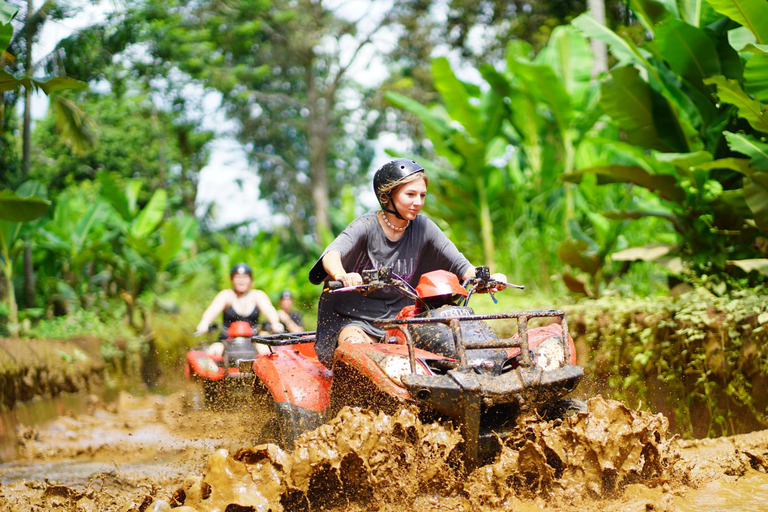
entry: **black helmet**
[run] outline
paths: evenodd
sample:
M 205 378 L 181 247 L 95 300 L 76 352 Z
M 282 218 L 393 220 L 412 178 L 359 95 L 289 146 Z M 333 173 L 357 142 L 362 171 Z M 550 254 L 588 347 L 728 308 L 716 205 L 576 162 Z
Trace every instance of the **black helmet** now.
M 281 300 L 284 299 L 292 299 L 292 295 L 290 291 L 286 289 L 281 292 L 279 297 Z
M 384 211 L 394 214 L 397 218 L 404 219 L 396 210 L 390 210 L 383 205 L 381 199 L 382 190 L 408 176 L 417 172 L 424 172 L 424 168 L 414 160 L 402 158 L 388 162 L 376 171 L 373 180 L 373 186 L 376 197 Z
M 252 277 L 252 272 L 251 267 L 244 263 L 238 263 L 232 267 L 230 271 L 230 278 L 237 274 L 246 274 Z

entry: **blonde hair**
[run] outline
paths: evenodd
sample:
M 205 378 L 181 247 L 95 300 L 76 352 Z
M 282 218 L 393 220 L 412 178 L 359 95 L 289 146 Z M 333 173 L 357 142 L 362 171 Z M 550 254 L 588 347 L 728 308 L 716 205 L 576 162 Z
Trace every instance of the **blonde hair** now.
M 390 202 L 390 197 L 394 192 L 398 188 L 419 179 L 423 179 L 427 187 L 429 183 L 428 177 L 423 170 L 412 173 L 401 179 L 391 183 L 380 189 L 378 199 L 381 205 L 384 206 Z

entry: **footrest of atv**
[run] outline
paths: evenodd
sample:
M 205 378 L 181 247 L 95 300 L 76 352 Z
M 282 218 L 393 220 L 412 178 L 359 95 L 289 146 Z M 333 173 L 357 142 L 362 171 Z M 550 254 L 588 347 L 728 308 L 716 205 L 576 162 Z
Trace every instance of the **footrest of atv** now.
M 476 374 L 471 368 L 451 370 L 444 375 L 425 375 L 409 374 L 401 377 L 401 381 L 415 401 L 428 405 L 437 411 L 452 417 L 460 416 L 465 403 L 472 402 L 490 404 L 500 404 L 518 402 L 544 402 L 555 399 L 566 394 L 574 389 L 583 375 L 582 367 L 568 365 L 555 370 L 545 372 L 538 368 L 521 368 L 499 375 Z

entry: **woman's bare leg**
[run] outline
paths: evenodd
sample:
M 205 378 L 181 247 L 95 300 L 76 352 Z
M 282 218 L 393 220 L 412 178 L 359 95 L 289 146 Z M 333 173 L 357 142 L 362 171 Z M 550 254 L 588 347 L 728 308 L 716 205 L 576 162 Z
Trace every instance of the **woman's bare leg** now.
M 338 340 L 339 343 L 377 343 L 376 339 L 369 335 L 359 327 L 354 325 L 348 325 L 341 330 Z

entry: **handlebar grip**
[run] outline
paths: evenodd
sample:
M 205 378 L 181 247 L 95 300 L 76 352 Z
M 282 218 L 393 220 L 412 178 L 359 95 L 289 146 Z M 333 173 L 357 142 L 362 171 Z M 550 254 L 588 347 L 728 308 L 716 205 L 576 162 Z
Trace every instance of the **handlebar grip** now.
M 343 282 L 339 281 L 329 281 L 327 284 L 327 288 L 330 290 L 335 290 L 343 287 L 344 286 Z

